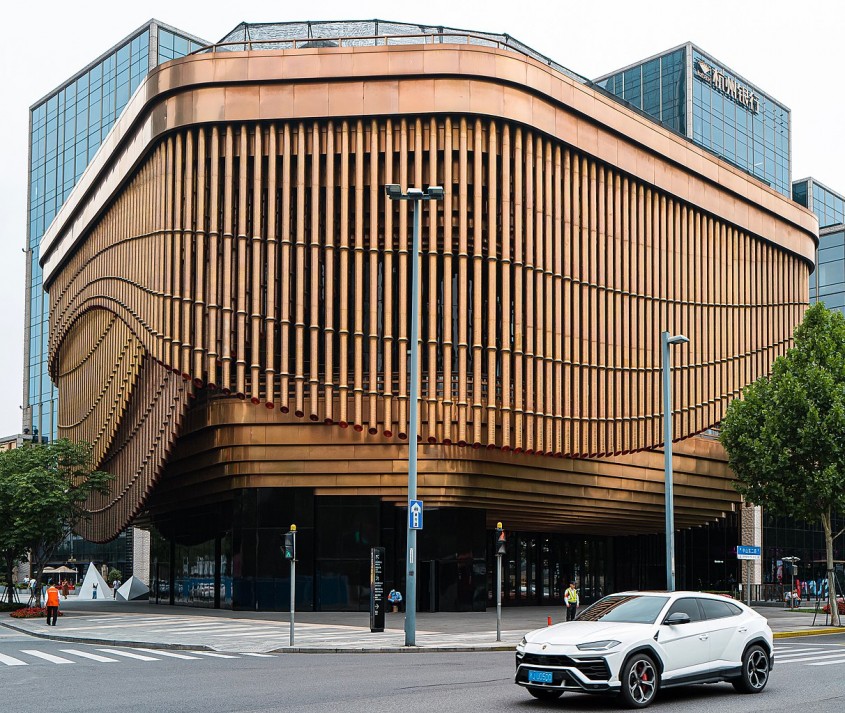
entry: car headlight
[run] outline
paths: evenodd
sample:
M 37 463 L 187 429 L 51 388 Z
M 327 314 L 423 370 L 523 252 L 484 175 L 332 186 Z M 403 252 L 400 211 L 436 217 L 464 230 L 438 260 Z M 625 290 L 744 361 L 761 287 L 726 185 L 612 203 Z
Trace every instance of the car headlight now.
M 603 640 L 580 644 L 576 646 L 577 649 L 583 651 L 603 651 L 611 649 L 620 644 L 620 642 L 616 640 Z
M 527 637 L 524 636 L 517 646 L 516 648 L 519 652 L 523 651 L 527 643 Z

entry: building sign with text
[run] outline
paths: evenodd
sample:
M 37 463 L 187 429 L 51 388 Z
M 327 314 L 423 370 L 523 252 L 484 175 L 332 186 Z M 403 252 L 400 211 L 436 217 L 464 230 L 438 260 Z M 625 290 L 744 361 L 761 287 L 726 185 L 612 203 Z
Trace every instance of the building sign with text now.
M 759 113 L 760 105 L 759 99 L 753 91 L 702 58 L 694 58 L 694 70 L 695 76 L 748 110 L 754 113 Z

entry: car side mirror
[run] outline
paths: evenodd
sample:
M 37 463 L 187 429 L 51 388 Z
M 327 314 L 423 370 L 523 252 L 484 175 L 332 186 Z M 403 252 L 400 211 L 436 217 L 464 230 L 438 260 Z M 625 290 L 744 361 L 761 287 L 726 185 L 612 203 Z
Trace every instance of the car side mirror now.
M 664 624 L 668 625 L 672 625 L 687 624 L 691 622 L 691 618 L 687 613 L 681 612 L 676 612 L 665 618 Z

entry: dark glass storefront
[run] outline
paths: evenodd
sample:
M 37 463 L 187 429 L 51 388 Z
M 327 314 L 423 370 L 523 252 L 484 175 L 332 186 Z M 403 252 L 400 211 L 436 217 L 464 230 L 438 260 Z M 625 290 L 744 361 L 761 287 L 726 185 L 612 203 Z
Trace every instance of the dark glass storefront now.
M 792 587 L 795 580 L 799 582 L 804 600 L 814 600 L 827 595 L 826 568 L 826 552 L 823 530 L 819 524 L 795 520 L 790 518 L 763 513 L 762 581 L 761 598 L 782 601 L 784 592 Z M 834 566 L 838 593 L 845 592 L 845 542 L 841 537 L 833 542 Z M 832 518 L 832 527 L 834 534 L 841 531 L 845 525 L 845 518 Z M 784 557 L 798 557 L 794 572 L 790 571 L 789 565 L 784 562 Z
M 284 534 L 294 522 L 297 527 L 297 559 L 296 604 L 299 611 L 367 611 L 369 606 L 369 559 L 372 546 L 385 547 L 385 588 L 405 591 L 406 510 L 370 497 L 316 496 L 308 489 L 261 488 L 236 491 L 232 501 L 156 519 L 153 531 L 151 586 L 154 603 L 256 610 L 289 610 L 289 565 L 281 550 Z M 605 536 L 552 533 L 507 532 L 507 553 L 503 558 L 503 604 L 510 606 L 558 603 L 571 577 L 576 581 L 585 605 L 609 592 L 630 589 L 657 589 L 665 587 L 665 541 L 662 533 L 638 536 Z M 420 611 L 481 611 L 495 603 L 495 532 L 486 528 L 486 512 L 467 508 L 427 509 L 424 529 L 418 536 L 418 604 Z M 678 588 L 730 590 L 738 575 L 735 547 L 738 535 L 734 514 L 723 521 L 676 533 Z
M 56 549 L 48 562 L 48 566 L 69 566 L 77 570 L 79 581 L 83 578 L 91 561 L 99 568 L 104 565 L 109 569 L 118 569 L 121 573 L 121 581 L 125 581 L 132 574 L 133 550 L 133 541 L 132 528 L 127 528 L 114 539 L 106 543 L 94 543 L 74 534 L 69 535 Z
M 297 527 L 296 607 L 302 611 L 367 611 L 369 607 L 369 559 L 372 546 L 386 547 L 385 587 L 404 590 L 406 534 L 406 510 L 372 497 L 315 497 L 310 490 L 261 488 L 237 491 L 233 502 L 157 518 L 153 530 L 151 564 L 152 602 L 168 604 L 259 610 L 288 610 L 290 593 L 289 564 L 280 551 L 284 535 L 294 523 Z M 468 611 L 485 609 L 486 551 L 485 515 L 484 511 L 457 508 L 426 511 L 426 528 L 418 536 L 418 607 L 424 611 Z

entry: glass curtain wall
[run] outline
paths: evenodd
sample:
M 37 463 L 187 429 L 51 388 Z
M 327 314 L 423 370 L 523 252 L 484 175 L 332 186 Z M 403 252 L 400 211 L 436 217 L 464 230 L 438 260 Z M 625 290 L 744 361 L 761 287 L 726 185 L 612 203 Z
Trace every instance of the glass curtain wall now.
M 152 67 L 164 61 L 182 56 L 200 47 L 197 42 L 150 23 L 61 86 L 31 108 L 29 144 L 30 151 L 27 253 L 28 262 L 27 305 L 28 313 L 24 395 L 25 407 L 24 432 L 55 439 L 57 431 L 57 393 L 48 373 L 47 354 L 49 300 L 44 290 L 39 258 L 40 240 L 139 85 Z M 151 48 L 158 45 L 158 53 L 151 58 Z
M 514 605 L 561 604 L 564 591 L 573 577 L 577 584 L 583 604 L 589 604 L 612 590 L 612 566 L 613 546 L 611 537 L 512 532 L 506 533 L 507 553 L 502 559 L 503 586 L 502 593 L 503 604 Z M 495 606 L 496 588 L 496 533 L 491 531 L 488 538 L 487 575 L 488 606 Z

